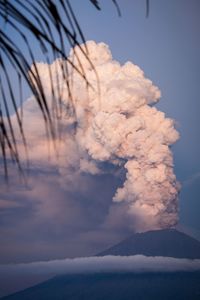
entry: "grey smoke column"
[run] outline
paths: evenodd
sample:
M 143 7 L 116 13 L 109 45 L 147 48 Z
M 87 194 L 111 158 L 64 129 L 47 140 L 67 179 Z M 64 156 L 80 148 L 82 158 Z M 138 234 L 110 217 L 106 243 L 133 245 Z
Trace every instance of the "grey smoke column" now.
M 74 163 L 79 173 L 86 172 L 94 175 L 99 173 L 106 172 L 106 169 L 102 169 L 102 162 L 108 162 L 117 167 L 124 167 L 126 171 L 126 178 L 124 184 L 116 190 L 113 201 L 126 208 L 127 215 L 132 218 L 134 230 L 141 231 L 170 227 L 176 224 L 178 216 L 177 207 L 179 186 L 173 171 L 173 160 L 172 153 L 169 147 L 178 140 L 179 134 L 175 129 L 173 120 L 166 118 L 164 113 L 151 106 L 158 101 L 161 95 L 159 90 L 149 79 L 145 78 L 142 69 L 130 62 L 121 66 L 118 62 L 113 60 L 108 46 L 103 43 L 98 44 L 90 40 L 87 44 L 90 57 L 98 75 L 98 80 L 90 64 L 78 48 L 73 49 L 69 55 L 76 65 L 75 51 L 78 56 L 85 71 L 87 79 L 93 87 L 86 88 L 85 82 L 77 72 L 69 76 L 73 98 L 73 104 L 75 108 L 75 115 L 69 114 L 64 122 L 66 127 L 77 121 L 77 130 L 72 139 L 77 152 Z M 47 65 L 37 63 L 47 95 L 51 96 L 49 72 Z M 62 101 L 64 106 L 69 108 L 71 104 L 66 83 L 59 81 L 60 87 L 63 92 Z M 58 60 L 50 66 L 53 74 L 57 76 L 55 70 L 59 71 L 58 77 L 62 75 Z M 65 171 L 67 172 L 69 160 L 66 159 Z M 58 82 L 54 77 L 54 85 Z M 70 135 L 67 139 L 69 145 Z M 80 68 L 78 61 L 76 66 Z M 74 162 L 71 160 L 70 165 Z M 62 173 L 64 172 L 61 165 Z

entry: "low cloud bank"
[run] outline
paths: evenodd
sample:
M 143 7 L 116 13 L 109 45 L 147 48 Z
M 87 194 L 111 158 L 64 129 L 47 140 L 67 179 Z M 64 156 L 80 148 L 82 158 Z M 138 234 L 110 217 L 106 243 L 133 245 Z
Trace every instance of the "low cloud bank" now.
M 187 272 L 200 271 L 200 259 L 190 260 L 192 259 L 180 259 L 168 257 L 149 257 L 141 255 L 136 255 L 134 256 L 115 256 L 93 257 L 89 257 L 69 259 L 55 260 L 43 262 L 38 262 L 18 264 L 0 265 L 0 297 L 14 293 L 43 282 L 55 276 L 64 274 L 68 275 L 73 274 L 78 274 L 122 272 L 131 272 L 135 274 L 161 272 Z
M 55 260 L 44 262 L 38 262 L 18 264 L 4 265 L 0 265 L 0 276 L 11 274 L 19 274 L 48 275 L 71 274 L 101 272 L 132 272 L 136 273 L 151 272 L 165 272 L 188 271 L 200 271 L 200 259 L 180 259 L 168 257 L 149 257 L 141 255 L 137 255 L 133 256 L 115 256 L 93 257 L 77 258 L 71 259 Z

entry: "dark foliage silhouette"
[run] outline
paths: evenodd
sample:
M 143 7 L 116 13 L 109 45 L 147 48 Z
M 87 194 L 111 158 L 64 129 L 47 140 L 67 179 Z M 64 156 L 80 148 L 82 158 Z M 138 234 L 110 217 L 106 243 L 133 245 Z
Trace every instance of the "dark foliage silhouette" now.
M 16 123 L 14 128 L 11 116 L 11 112 L 15 112 L 17 121 L 17 126 L 26 152 L 28 168 L 28 154 L 23 125 L 23 110 L 17 108 L 22 105 L 24 83 L 28 86 L 33 94 L 42 113 L 48 138 L 54 140 L 58 133 L 59 129 L 59 120 L 62 115 L 62 107 L 61 102 L 62 92 L 59 88 L 58 83 L 56 90 L 52 83 L 52 103 L 50 108 L 45 95 L 36 62 L 36 53 L 39 49 L 44 61 L 49 65 L 51 61 L 59 58 L 63 78 L 67 84 L 69 97 L 73 98 L 68 80 L 69 67 L 80 74 L 88 87 L 90 84 L 87 79 L 82 65 L 78 55 L 74 53 L 78 65 L 68 58 L 66 48 L 66 40 L 71 48 L 78 47 L 90 64 L 96 75 L 96 79 L 99 79 L 89 58 L 87 46 L 79 46 L 85 43 L 85 39 L 70 0 L 59 0 L 55 1 L 51 0 L 0 0 L 0 66 L 1 70 L 0 77 L 0 132 L 1 164 L 4 168 L 4 175 L 8 179 L 8 165 L 12 162 L 16 164 L 20 173 L 23 173 L 23 168 L 17 143 L 16 136 Z M 101 10 L 99 1 L 95 0 L 88 0 L 96 9 Z M 116 0 L 110 0 L 116 8 L 119 16 L 121 15 L 120 9 Z M 146 14 L 148 17 L 149 9 L 149 1 L 146 0 Z M 9 70 L 16 79 L 14 83 L 12 82 Z M 50 79 L 52 80 L 51 68 L 49 68 Z M 33 40 L 37 47 L 32 47 Z

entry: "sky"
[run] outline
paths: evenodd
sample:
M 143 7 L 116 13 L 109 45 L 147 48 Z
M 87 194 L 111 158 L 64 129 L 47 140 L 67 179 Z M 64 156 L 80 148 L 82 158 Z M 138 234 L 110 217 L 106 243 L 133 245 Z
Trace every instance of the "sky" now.
M 123 16 L 119 18 L 117 12 L 111 1 L 100 1 L 102 11 L 97 11 L 89 2 L 74 0 L 73 7 L 86 39 L 107 43 L 112 53 L 113 59 L 123 64 L 128 61 L 132 62 L 143 70 L 145 74 L 161 92 L 161 98 L 156 107 L 161 111 L 165 112 L 166 116 L 175 120 L 175 126 L 180 135 L 179 140 L 171 147 L 174 158 L 174 172 L 181 185 L 179 200 L 179 227 L 187 232 L 200 238 L 199 202 L 200 186 L 200 165 L 199 161 L 200 143 L 198 131 L 200 123 L 199 118 L 200 105 L 198 84 L 200 68 L 199 54 L 200 50 L 200 4 L 198 0 L 177 0 L 173 1 L 155 0 L 150 0 L 150 9 L 149 18 L 145 17 L 146 12 L 145 1 L 138 0 L 132 1 L 124 0 L 118 1 Z M 66 163 L 66 155 L 73 152 L 74 156 L 68 156 L 67 164 L 76 159 L 76 151 L 73 150 L 74 144 L 68 139 L 68 149 L 61 143 L 62 159 L 58 168 L 53 157 L 49 163 L 47 151 L 47 144 L 41 129 L 44 126 L 37 110 L 30 100 L 25 106 L 27 127 L 27 132 L 30 137 L 30 145 L 34 145 L 31 151 L 32 162 L 28 188 L 20 183 L 14 169 L 11 180 L 12 184 L 9 188 L 5 186 L 2 179 L 0 198 L 0 231 L 1 247 L 0 262 L 20 262 L 79 256 L 92 255 L 130 235 L 133 231 L 119 209 L 111 210 L 113 196 L 117 188 L 122 185 L 125 176 L 122 169 L 117 171 L 123 173 L 118 177 L 109 172 L 96 175 L 86 174 L 78 175 L 72 178 L 73 164 L 70 171 L 60 167 Z M 110 165 L 106 165 L 107 170 L 114 167 Z M 38 63 L 42 59 L 38 54 Z M 28 92 L 24 95 L 27 99 Z

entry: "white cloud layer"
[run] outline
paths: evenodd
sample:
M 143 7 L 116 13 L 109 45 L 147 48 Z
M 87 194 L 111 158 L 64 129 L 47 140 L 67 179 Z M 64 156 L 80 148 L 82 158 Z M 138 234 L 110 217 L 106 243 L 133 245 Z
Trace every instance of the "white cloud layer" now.
M 136 255 L 134 256 L 113 256 L 93 257 L 89 257 L 69 259 L 55 260 L 44 262 L 37 262 L 20 264 L 0 265 L 0 274 L 2 277 L 9 274 L 28 275 L 48 275 L 71 274 L 99 272 L 131 272 L 135 273 L 154 272 L 165 272 L 188 271 L 200 271 L 200 259 L 181 259 L 169 257 L 149 257 L 141 255 Z
M 83 274 L 96 273 L 129 272 L 137 274 L 148 272 L 152 273 L 157 272 L 177 272 L 181 271 L 186 272 L 200 271 L 200 260 L 196 259 L 192 260 L 188 259 L 182 259 L 167 257 L 149 257 L 141 255 L 137 255 L 133 256 L 114 256 L 94 257 L 90 257 L 69 259 L 55 260 L 43 262 L 38 262 L 18 264 L 0 265 L 0 294 L 5 295 L 13 293 L 35 285 L 58 275 Z

